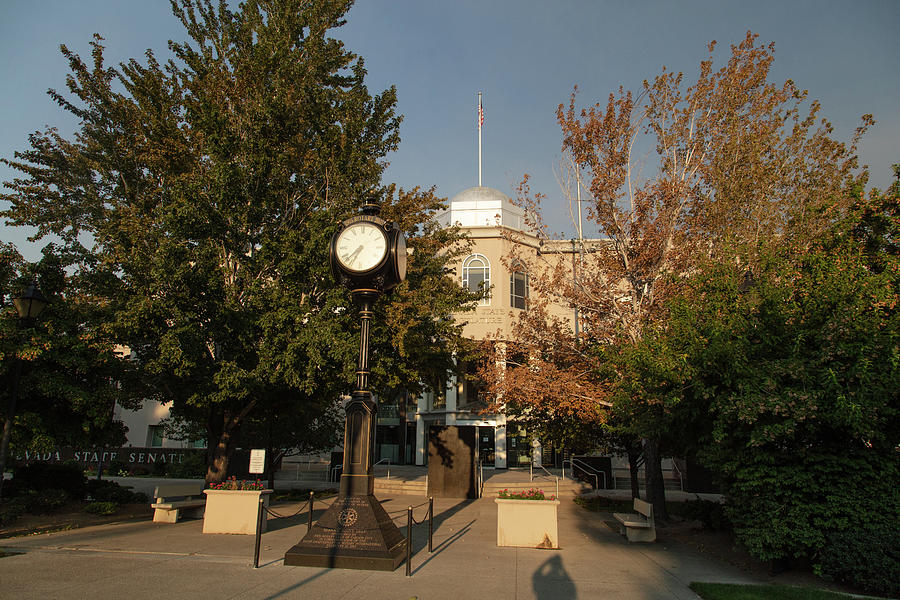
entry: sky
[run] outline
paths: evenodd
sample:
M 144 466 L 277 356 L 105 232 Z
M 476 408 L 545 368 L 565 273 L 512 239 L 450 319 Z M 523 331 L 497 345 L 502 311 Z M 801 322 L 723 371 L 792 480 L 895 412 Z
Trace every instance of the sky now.
M 730 45 L 739 43 L 750 29 L 762 43 L 775 43 L 775 62 L 769 79 L 778 83 L 790 78 L 822 104 L 822 115 L 832 121 L 837 139 L 848 141 L 863 114 L 872 113 L 878 122 L 860 143 L 860 162 L 870 166 L 870 184 L 885 189 L 892 182 L 891 164 L 900 163 L 900 22 L 900 1 L 894 0 L 609 0 L 359 0 L 348 13 L 348 24 L 332 33 L 365 60 L 371 94 L 395 85 L 398 93 L 398 112 L 404 116 L 399 150 L 390 156 L 383 182 L 407 188 L 435 186 L 438 195 L 449 198 L 478 182 L 476 101 L 478 91 L 483 92 L 482 182 L 511 196 L 525 173 L 531 175 L 531 190 L 547 195 L 544 210 L 552 231 L 567 237 L 575 234 L 554 173 L 561 158 L 561 133 L 554 113 L 578 85 L 578 105 L 602 103 L 621 86 L 636 91 L 665 67 L 693 80 L 711 39 L 719 42 L 716 67 L 725 63 Z M 148 47 L 160 58 L 168 58 L 167 41 L 187 38 L 166 0 L 0 0 L 0 157 L 11 159 L 15 151 L 27 148 L 28 133 L 53 125 L 68 136 L 78 124 L 45 94 L 49 88 L 64 90 L 67 65 L 59 50 L 60 43 L 86 57 L 95 31 L 105 38 L 107 63 L 142 57 Z M 0 225 L 0 240 L 14 242 L 27 259 L 35 261 L 43 244 L 24 241 L 31 231 Z M 0 181 L 9 181 L 17 173 L 0 164 Z

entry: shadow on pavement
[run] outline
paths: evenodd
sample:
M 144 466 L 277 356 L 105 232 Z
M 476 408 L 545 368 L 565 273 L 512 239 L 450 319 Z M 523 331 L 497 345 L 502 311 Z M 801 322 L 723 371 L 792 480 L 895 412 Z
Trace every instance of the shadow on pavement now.
M 535 596 L 538 600 L 575 600 L 577 597 L 575 585 L 564 568 L 561 556 L 556 554 L 543 563 L 532 575 L 532 585 Z

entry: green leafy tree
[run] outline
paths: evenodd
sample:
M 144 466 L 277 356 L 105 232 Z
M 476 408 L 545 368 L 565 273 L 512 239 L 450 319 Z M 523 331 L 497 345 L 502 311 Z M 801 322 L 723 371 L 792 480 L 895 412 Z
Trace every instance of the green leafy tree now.
M 328 272 L 327 247 L 338 222 L 373 194 L 385 196 L 385 216 L 401 223 L 413 249 L 409 281 L 378 306 L 381 346 L 374 347 L 373 382 L 377 389 L 416 388 L 452 367 L 452 355 L 460 346 L 459 331 L 448 317 L 470 299 L 448 283 L 446 265 L 455 255 L 459 231 L 438 229 L 431 218 L 441 205 L 431 192 L 377 192 L 384 158 L 399 142 L 394 89 L 372 97 L 365 86 L 363 62 L 327 34 L 342 23 L 350 1 L 247 2 L 233 13 L 224 2 L 182 0 L 172 5 L 190 40 L 169 45 L 175 57 L 162 66 L 149 51 L 144 64 L 134 59 L 115 68 L 104 66 L 101 38 L 94 39 L 91 66 L 63 46 L 71 67 L 67 95 L 51 91 L 59 105 L 82 120 L 78 133 L 69 141 L 52 129 L 31 135 L 31 148 L 7 163 L 25 175 L 9 184 L 7 219 L 38 228 L 38 236 L 58 234 L 75 270 L 92 276 L 91 300 L 107 309 L 114 338 L 130 348 L 154 399 L 171 403 L 172 428 L 191 438 L 202 432 L 208 443 L 209 480 L 222 479 L 247 419 L 264 420 L 291 403 L 303 403 L 288 431 L 327 417 L 338 395 L 351 387 L 358 345 L 358 320 L 346 290 L 335 285 Z M 312 443 L 310 439 L 280 440 L 279 446 L 294 447 Z
M 900 494 L 894 485 L 900 466 L 897 449 L 900 444 L 900 315 L 900 266 L 895 246 L 900 227 L 897 209 L 900 187 L 897 183 L 885 194 L 875 190 L 868 199 L 858 197 L 849 215 L 821 240 L 771 254 L 750 272 L 733 261 L 707 267 L 690 292 L 673 305 L 667 329 L 654 332 L 657 343 L 685 362 L 682 398 L 674 417 L 694 426 L 700 455 L 721 477 L 736 535 L 752 554 L 762 560 L 804 555 L 825 565 L 824 571 L 881 592 L 891 575 L 867 573 L 863 567 L 846 568 L 848 556 L 864 550 L 867 564 L 887 565 L 887 573 L 900 573 L 900 561 L 896 560 L 896 523 L 900 513 Z M 848 543 L 861 538 L 870 540 L 865 549 L 850 550 Z
M 233 12 L 225 2 L 183 0 L 172 4 L 190 39 L 169 45 L 175 57 L 162 66 L 150 51 L 143 63 L 136 60 L 107 68 L 99 35 L 94 41 L 91 65 L 63 46 L 71 69 L 66 94 L 50 92 L 62 108 L 80 118 L 80 127 L 71 141 L 52 129 L 31 135 L 31 148 L 7 163 L 25 175 L 8 184 L 10 209 L 3 213 L 12 223 L 36 226 L 40 235 L 59 234 L 76 270 L 91 271 L 101 284 L 93 290 L 95 302 L 109 304 L 115 338 L 131 348 L 143 373 L 155 385 L 157 399 L 172 402 L 174 413 L 203 419 L 209 450 L 209 481 L 223 478 L 242 424 L 273 388 L 289 387 L 306 395 L 325 394 L 345 377 L 354 344 L 348 333 L 348 317 L 335 318 L 347 299 L 327 274 L 327 245 L 336 223 L 378 186 L 384 158 L 399 142 L 394 89 L 372 96 L 365 87 L 363 62 L 327 34 L 342 23 L 350 1 L 246 2 Z
M 0 321 L 0 375 L 4 384 L 0 390 L 0 400 L 4 421 L 13 423 L 7 458 L 27 451 L 49 451 L 62 446 L 122 445 L 125 440 L 125 425 L 113 418 L 113 405 L 135 408 L 138 404 L 142 390 L 136 385 L 134 365 L 120 357 L 110 329 L 106 324 L 108 315 L 105 307 L 96 305 L 91 298 L 91 278 L 68 272 L 65 258 L 52 245 L 45 248 L 43 258 L 35 264 L 25 263 L 11 247 L 3 249 L 2 287 L 3 297 L 13 297 L 21 293 L 27 283 L 35 281 L 50 303 L 36 320 L 25 328 L 21 327 L 16 310 L 10 305 L 4 305 Z M 15 407 L 10 401 L 14 386 L 18 389 Z

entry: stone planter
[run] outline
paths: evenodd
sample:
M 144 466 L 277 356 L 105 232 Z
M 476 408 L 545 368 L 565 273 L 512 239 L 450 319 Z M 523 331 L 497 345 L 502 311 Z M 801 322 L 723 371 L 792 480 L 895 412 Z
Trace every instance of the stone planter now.
M 203 491 L 207 497 L 204 516 L 203 533 L 219 533 L 255 535 L 259 506 L 259 500 L 262 496 L 266 507 L 269 502 L 269 496 L 273 490 L 214 490 L 208 489 Z M 266 532 L 266 516 L 264 511 L 261 531 Z
M 559 549 L 557 518 L 557 507 L 561 503 L 557 500 L 531 500 L 505 499 L 495 498 L 498 510 L 497 546 Z

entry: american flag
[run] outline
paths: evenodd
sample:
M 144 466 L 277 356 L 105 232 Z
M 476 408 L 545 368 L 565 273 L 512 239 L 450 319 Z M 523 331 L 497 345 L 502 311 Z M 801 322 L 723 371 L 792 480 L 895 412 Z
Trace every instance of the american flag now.
M 480 97 L 479 95 L 478 116 L 478 125 L 479 129 L 483 126 L 484 118 L 484 113 L 483 108 Z

